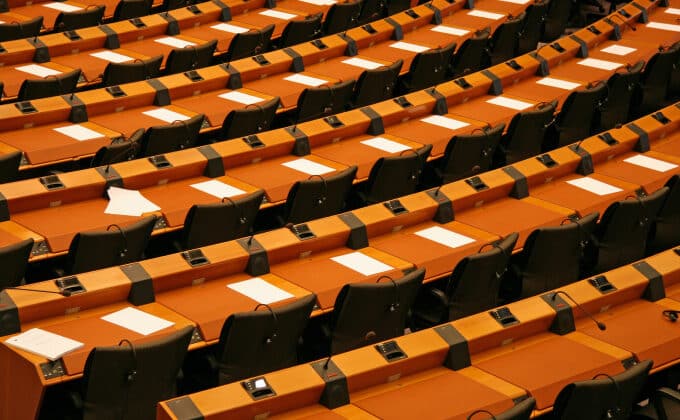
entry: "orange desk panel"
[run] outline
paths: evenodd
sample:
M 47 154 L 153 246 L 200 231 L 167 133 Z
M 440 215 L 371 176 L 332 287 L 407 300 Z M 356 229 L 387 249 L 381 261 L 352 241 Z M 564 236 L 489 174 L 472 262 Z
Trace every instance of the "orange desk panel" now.
M 608 60 L 607 61 L 621 65 L 617 68 L 612 70 L 607 70 L 579 64 L 586 59 L 580 58 L 575 58 L 556 67 L 552 67 L 550 70 L 550 76 L 574 81 L 579 81 L 585 84 L 590 83 L 594 83 L 600 81 L 606 82 L 612 74 L 620 69 L 625 69 L 626 64 L 628 64 L 627 60 L 626 60 L 621 57 Z
M 642 186 L 649 195 L 663 186 L 667 182 L 669 178 L 676 174 L 680 174 L 680 157 L 669 156 L 652 151 L 648 151 L 642 155 L 650 158 L 657 159 L 670 164 L 676 165 L 676 167 L 662 172 L 626 162 L 625 160 L 638 155 L 638 153 L 628 153 L 617 157 L 605 163 L 601 163 L 596 166 L 596 173 L 602 174 L 628 182 L 638 184 Z
M 523 12 L 529 6 L 530 2 L 526 1 L 523 5 L 516 2 L 511 2 L 500 0 L 475 0 L 474 5 L 475 9 L 485 10 L 491 12 L 505 14 L 513 16 L 517 16 Z
M 292 20 L 299 20 L 304 18 L 305 14 L 283 8 L 276 7 L 271 9 L 258 9 L 242 14 L 234 16 L 232 21 L 236 24 L 244 23 L 259 28 L 263 28 L 270 24 L 274 24 L 275 26 L 272 38 L 276 38 L 280 37 L 286 25 Z M 271 10 L 296 15 L 289 20 L 263 15 L 261 13 L 268 10 Z
M 481 120 L 493 126 L 503 122 L 506 126 L 506 130 L 513 116 L 520 112 L 519 110 L 505 106 L 501 106 L 488 102 L 498 97 L 491 95 L 483 95 L 470 101 L 449 108 L 449 113 L 453 115 L 473 119 Z M 511 95 L 502 94 L 506 99 L 518 100 L 529 105 L 525 110 L 527 111 L 536 109 L 537 104 L 533 101 Z
M 507 20 L 506 14 L 499 12 L 485 9 L 483 6 L 478 6 L 476 3 L 474 9 L 465 9 L 447 19 L 447 23 L 452 24 L 456 26 L 460 26 L 481 29 L 488 27 L 490 27 L 492 33 L 504 22 Z M 481 11 L 499 14 L 502 15 L 496 19 L 476 16 L 469 14 L 474 11 Z M 518 5 L 508 4 L 509 7 L 514 7 Z
M 80 67 L 79 66 L 71 67 L 52 62 L 45 62 L 43 63 L 27 63 L 19 65 L 4 66 L 0 67 L 0 79 L 4 84 L 4 94 L 8 97 L 15 97 L 18 95 L 20 87 L 24 80 L 28 79 L 33 80 L 38 80 L 43 79 L 43 77 L 23 71 L 17 69 L 28 65 L 36 65 L 51 70 L 62 73 L 66 73 Z
M 390 40 L 360 51 L 361 54 L 369 59 L 376 59 L 391 62 L 395 62 L 400 59 L 404 60 L 402 66 L 400 73 L 403 74 L 407 73 L 413 60 L 417 53 L 415 52 L 398 48 L 391 47 L 399 42 L 403 42 L 412 44 L 414 43 L 408 40 L 408 36 L 404 36 L 406 37 L 400 41 Z M 440 45 L 433 43 L 425 43 L 419 42 L 418 44 L 413 44 L 423 47 L 430 49 L 439 47 Z
M 620 62 L 622 59 L 626 63 L 633 65 L 640 60 L 648 61 L 654 53 L 658 52 L 659 45 L 657 43 L 646 41 L 643 39 L 638 40 L 634 39 L 630 39 L 633 32 L 626 29 L 621 40 L 614 40 L 603 43 L 594 48 L 589 50 L 589 57 L 609 61 Z M 635 49 L 632 51 L 623 54 L 616 54 L 602 50 L 612 46 L 617 46 Z
M 284 78 L 297 74 L 316 78 L 326 80 L 326 84 L 330 84 L 337 83 L 339 80 L 329 77 L 325 77 L 321 75 L 305 71 L 300 73 L 293 73 L 289 72 L 278 74 L 274 74 L 262 79 L 246 82 L 243 87 L 257 92 L 262 94 L 280 97 L 283 108 L 288 108 L 295 107 L 302 91 L 307 88 L 312 87 L 306 85 L 286 80 Z
M 680 285 L 676 285 L 666 289 L 666 294 L 667 298 L 675 300 L 680 302 Z
M 647 24 L 640 24 L 636 25 L 636 31 L 626 35 L 626 39 L 640 40 L 648 42 L 653 42 L 665 46 L 670 46 L 679 40 L 680 40 L 680 32 L 649 27 L 649 23 Z M 670 23 L 676 25 L 679 23 L 675 22 L 665 22 L 657 17 L 657 13 L 652 13 L 649 18 L 650 23 L 656 22 L 659 23 Z
M 508 87 L 504 91 L 504 95 L 530 100 L 536 102 L 548 102 L 557 99 L 561 105 L 566 98 L 573 90 L 564 89 L 551 86 L 541 85 L 538 82 L 545 78 L 533 76 L 526 79 L 514 85 Z M 581 84 L 578 80 L 574 80 L 567 78 L 561 77 L 557 79 L 567 82 Z M 576 90 L 580 88 L 580 86 L 573 89 Z M 555 78 L 551 75 L 547 77 Z
M 357 58 L 367 60 L 387 66 L 391 65 L 394 62 L 377 59 L 364 55 L 363 52 L 353 57 L 344 56 L 332 58 L 320 63 L 305 67 L 306 71 L 332 78 L 344 81 L 352 79 L 358 80 L 359 76 L 367 69 L 361 67 L 350 65 L 343 62 L 353 58 Z
M 230 44 L 236 33 L 226 31 L 217 29 L 215 27 L 223 22 L 215 21 L 213 22 L 207 23 L 194 27 L 182 29 L 180 34 L 190 37 L 203 40 L 206 42 L 215 39 L 218 41 L 216 51 L 219 52 L 227 52 Z M 249 30 L 258 29 L 257 27 L 244 23 L 224 22 L 233 26 L 237 26 Z
M 125 49 L 136 53 L 142 55 L 149 57 L 155 56 L 161 54 L 163 55 L 163 61 L 161 65 L 165 65 L 167 59 L 170 53 L 173 49 L 177 48 L 157 41 L 166 38 L 174 38 L 180 41 L 191 42 L 197 46 L 204 42 L 202 40 L 187 36 L 183 33 L 180 34 L 172 36 L 163 34 L 156 36 L 145 38 L 139 41 L 128 42 L 123 45 Z
M 169 105 L 164 107 L 154 106 L 145 106 L 127 109 L 117 112 L 97 115 L 90 117 L 89 121 L 122 133 L 128 138 L 134 131 L 140 128 L 146 129 L 153 126 L 168 125 L 173 122 L 167 122 L 142 113 L 160 108 L 163 108 L 192 118 L 196 113 L 173 105 Z
M 427 45 L 444 46 L 454 42 L 456 43 L 456 48 L 460 47 L 464 41 L 473 36 L 475 31 L 479 28 L 464 27 L 455 24 L 455 15 L 443 18 L 442 25 L 455 28 L 460 30 L 469 31 L 461 36 L 434 31 L 432 30 L 438 25 L 429 25 L 418 30 L 405 35 L 407 42 L 409 42 L 421 45 Z
M 680 135 L 673 135 L 663 140 L 658 140 L 651 143 L 651 150 L 676 157 L 680 157 Z
M 43 27 L 47 29 L 52 29 L 54 26 L 56 18 L 60 11 L 54 8 L 46 7 L 45 5 L 51 2 L 45 1 L 44 3 L 40 2 L 35 3 L 27 2 L 25 7 L 12 7 L 11 10 L 14 13 L 34 18 L 34 17 L 43 16 Z M 88 5 L 82 3 L 71 1 L 67 1 L 62 3 L 69 6 L 79 7 L 83 9 Z
M 313 4 L 314 3 L 297 0 L 285 0 L 281 1 L 277 1 L 277 6 L 282 7 L 288 10 L 297 12 L 302 15 L 307 14 L 325 13 L 329 8 L 331 6 Z
M 121 48 L 113 50 L 102 48 L 97 49 L 75 52 L 77 53 L 56 56 L 51 58 L 52 62 L 61 64 L 73 68 L 80 68 L 86 80 L 90 83 L 96 83 L 98 78 L 102 76 L 109 61 L 91 55 L 93 54 L 110 51 L 119 54 L 127 56 L 131 58 L 130 63 L 136 59 L 142 60 L 148 58 L 154 54 L 147 55 L 134 52 L 125 48 Z

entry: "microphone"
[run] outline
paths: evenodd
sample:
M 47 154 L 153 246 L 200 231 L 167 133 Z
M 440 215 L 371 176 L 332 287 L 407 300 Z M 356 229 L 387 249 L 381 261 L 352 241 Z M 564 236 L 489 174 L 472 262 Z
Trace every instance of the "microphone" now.
M 121 236 L 123 244 L 123 248 L 119 251 L 119 258 L 124 258 L 128 251 L 128 243 L 126 235 L 122 228 L 117 224 L 112 224 L 108 226 L 106 230 L 110 231 L 113 226 L 117 229 Z
M 243 209 L 233 200 L 230 197 L 224 196 L 221 201 L 224 203 L 226 199 L 239 213 L 239 219 L 238 217 L 239 224 L 246 224 L 247 222 L 248 221 Z
M 65 297 L 69 297 L 73 294 L 68 290 L 54 291 L 43 290 L 37 289 L 33 289 L 17 287 L 7 287 L 2 290 L 15 290 L 28 291 L 45 293 L 56 294 L 61 295 Z
M 558 294 L 564 295 L 566 297 L 578 307 L 580 311 L 581 311 L 588 317 L 597 325 L 598 329 L 602 331 L 606 330 L 606 326 L 603 322 L 599 321 L 588 311 L 581 305 L 572 298 L 569 294 L 565 292 L 560 290 L 561 291 L 554 292 L 550 300 L 555 300 Z
M 270 336 L 265 339 L 265 344 L 271 344 L 277 336 L 278 329 L 279 323 L 278 318 L 276 314 L 271 307 L 267 304 L 259 303 L 261 304 L 256 305 L 253 311 L 257 311 L 259 307 L 264 307 L 268 309 L 272 316 L 274 324 L 273 329 L 273 330 Z

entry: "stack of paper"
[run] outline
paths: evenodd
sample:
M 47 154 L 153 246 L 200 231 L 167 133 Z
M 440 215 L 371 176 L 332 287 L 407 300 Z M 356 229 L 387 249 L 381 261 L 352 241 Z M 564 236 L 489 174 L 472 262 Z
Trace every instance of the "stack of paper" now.
M 469 30 L 462 29 L 454 27 L 443 25 L 438 25 L 432 28 L 431 29 L 431 30 L 436 32 L 443 33 L 456 36 L 463 36 L 469 33 Z
M 614 70 L 622 66 L 622 64 L 620 63 L 603 60 L 591 58 L 586 58 L 586 59 L 579 61 L 577 64 L 589 67 L 605 70 L 609 71 Z
M 606 195 L 622 191 L 622 189 L 600 181 L 592 178 L 584 177 L 568 181 L 566 182 L 569 184 L 600 196 Z
M 571 90 L 575 89 L 580 86 L 580 83 L 571 82 L 564 80 L 551 77 L 545 77 L 535 82 L 540 85 L 553 87 L 565 90 Z
M 389 45 L 389 47 L 399 49 L 416 53 L 420 53 L 431 49 L 428 47 L 401 41 L 399 41 Z
M 471 16 L 488 19 L 493 20 L 498 20 L 505 17 L 505 15 L 476 9 L 469 12 L 468 13 L 469 16 Z
M 103 134 L 96 131 L 88 128 L 79 124 L 75 124 L 56 128 L 53 130 L 72 138 L 78 141 L 83 141 L 90 140 L 103 137 Z
M 265 100 L 256 96 L 241 92 L 237 91 L 231 91 L 229 92 L 218 95 L 218 97 L 228 100 L 246 105 L 250 105 L 258 103 Z
M 309 76 L 298 73 L 288 76 L 283 79 L 291 82 L 308 86 L 318 87 L 328 82 L 325 80 Z
M 196 43 L 184 40 L 179 38 L 173 37 L 162 37 L 164 38 L 154 39 L 155 42 L 170 46 L 176 48 L 184 48 L 188 46 L 195 46 Z
M 283 163 L 282 165 L 297 171 L 305 173 L 309 175 L 322 175 L 328 173 L 334 172 L 336 170 L 327 166 L 304 158 L 300 158 L 295 160 Z
M 331 260 L 363 275 L 368 276 L 388 271 L 395 268 L 367 255 L 357 251 L 355 252 L 330 258 Z
M 40 77 L 44 78 L 48 76 L 52 76 L 56 75 L 61 74 L 61 72 L 47 67 L 35 64 L 20 66 L 15 68 L 16 70 L 31 74 Z
M 157 108 L 149 111 L 144 111 L 143 114 L 148 116 L 168 123 L 172 123 L 176 121 L 182 121 L 190 119 L 192 117 L 187 116 L 171 110 L 164 108 Z
M 289 20 L 295 18 L 297 15 L 289 13 L 282 12 L 277 10 L 267 9 L 267 10 L 260 12 L 261 15 L 284 20 Z
M 469 125 L 468 123 L 451 118 L 439 115 L 434 115 L 421 119 L 422 122 L 453 130 L 459 129 L 465 127 Z
M 57 10 L 64 12 L 72 12 L 84 9 L 81 7 L 76 6 L 67 4 L 60 2 L 53 2 L 51 3 L 45 3 L 41 6 Z
M 102 51 L 98 52 L 89 54 L 96 58 L 98 58 L 109 62 L 118 63 L 128 62 L 134 60 L 133 58 L 128 56 L 111 51 Z
M 610 54 L 622 56 L 627 55 L 637 50 L 634 48 L 615 44 L 608 47 L 602 49 L 601 52 L 607 53 Z
M 342 61 L 342 63 L 356 67 L 372 70 L 383 66 L 382 64 L 368 60 L 355 57 L 353 57 Z
M 126 308 L 102 317 L 101 319 L 130 330 L 145 336 L 159 331 L 174 325 L 174 323 L 131 307 Z
M 330 6 L 336 3 L 336 1 L 334 0 L 299 0 L 301 1 L 312 4 L 322 6 Z
M 432 227 L 415 232 L 416 235 L 451 248 L 455 248 L 475 242 L 474 239 L 446 229 L 438 226 L 434 226 Z
M 269 283 L 263 279 L 255 277 L 251 279 L 234 283 L 228 284 L 227 287 L 250 298 L 255 301 L 262 304 L 269 304 L 294 297 L 292 294 Z
M 659 22 L 649 22 L 647 25 L 648 28 L 650 28 L 669 31 L 676 32 L 680 32 L 680 25 L 675 24 L 671 24 Z
M 239 33 L 244 33 L 249 31 L 249 29 L 248 28 L 244 28 L 236 25 L 225 23 L 221 23 L 216 25 L 211 26 L 211 28 L 217 30 L 225 32 L 234 33 L 238 34 Z
M 407 150 L 411 150 L 411 147 L 405 145 L 392 140 L 387 139 L 382 137 L 376 137 L 361 141 L 361 143 L 367 146 L 371 147 L 390 153 L 398 153 Z
M 534 105 L 532 103 L 526 102 L 519 100 L 502 96 L 497 96 L 493 98 L 486 101 L 488 103 L 499 106 L 511 109 L 518 110 L 524 110 Z
M 56 360 L 68 353 L 84 346 L 84 344 L 66 337 L 36 328 L 34 328 L 6 340 L 5 343 L 9 345 L 32 353 L 43 357 L 52 361 Z
M 208 180 L 200 183 L 192 184 L 191 187 L 203 192 L 209 194 L 218 198 L 231 197 L 243 194 L 245 194 L 245 191 L 227 184 L 218 180 Z
M 625 159 L 624 162 L 639 166 L 659 172 L 666 172 L 670 170 L 674 169 L 678 167 L 678 165 L 672 163 L 657 159 L 647 156 L 638 154 L 632 157 Z
M 161 210 L 158 206 L 144 197 L 139 191 L 125 189 L 112 186 L 107 191 L 109 198 L 109 202 L 105 210 L 105 214 L 110 214 L 130 216 L 140 216 L 144 213 Z

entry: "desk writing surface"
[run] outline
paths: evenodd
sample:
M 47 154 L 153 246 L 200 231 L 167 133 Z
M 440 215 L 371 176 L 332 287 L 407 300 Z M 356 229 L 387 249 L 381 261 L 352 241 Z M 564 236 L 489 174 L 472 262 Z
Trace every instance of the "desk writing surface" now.
M 274 97 L 264 93 L 257 92 L 247 89 L 238 89 L 234 90 L 228 89 L 221 89 L 219 90 L 211 91 L 192 96 L 187 96 L 173 100 L 173 104 L 192 111 L 206 115 L 211 127 L 221 127 L 226 116 L 233 110 L 257 107 L 257 103 L 249 104 L 240 103 L 220 96 L 234 92 L 246 94 L 253 97 L 261 98 L 261 102 L 268 101 Z M 257 99 L 252 98 L 253 102 Z
M 680 135 L 674 135 L 662 140 L 658 140 L 651 143 L 651 148 L 653 151 L 677 157 L 680 157 Z
M 482 6 L 475 5 L 474 9 L 464 9 L 453 15 L 447 20 L 447 23 L 457 26 L 461 26 L 482 29 L 488 27 L 491 29 L 490 33 L 492 34 L 501 24 L 507 20 L 507 17 L 505 13 L 486 9 Z M 468 14 L 473 11 L 481 11 L 501 15 L 497 18 L 488 18 L 475 16 Z M 514 5 L 508 4 L 512 7 Z
M 171 122 L 167 122 L 144 114 L 144 112 L 161 108 L 184 115 L 190 118 L 196 115 L 196 113 L 174 105 L 170 105 L 161 107 L 152 105 L 135 108 L 125 109 L 119 112 L 108 113 L 91 116 L 88 120 L 100 125 L 122 133 L 128 138 L 134 131 L 140 128 L 146 129 L 153 126 L 161 126 L 171 124 Z
M 17 243 L 25 239 L 32 238 L 37 242 L 38 242 L 44 239 L 37 234 L 16 223 L 15 221 L 11 220 L 0 222 L 0 247 L 9 246 Z
M 232 22 L 236 24 L 244 23 L 260 29 L 270 24 L 274 24 L 275 26 L 272 38 L 276 38 L 280 37 L 286 25 L 292 20 L 301 20 L 304 16 L 304 14 L 291 10 L 276 7 L 269 9 L 256 9 L 252 11 L 234 16 Z M 261 14 L 262 11 L 266 11 L 269 10 L 295 15 L 290 20 L 267 16 Z
M 678 25 L 678 22 L 674 22 L 675 17 L 671 15 L 665 16 L 662 14 L 653 13 L 649 18 L 649 23 L 645 24 L 636 24 L 636 32 L 627 31 L 626 36 L 627 39 L 631 39 L 657 43 L 658 45 L 669 46 L 680 40 L 680 32 L 652 27 L 649 26 L 650 23 L 668 23 L 674 25 Z M 662 16 L 665 17 L 666 22 L 664 22 Z M 671 21 L 669 22 L 669 17 Z
M 557 78 L 550 75 L 548 80 L 553 79 L 557 79 L 561 81 L 578 85 L 572 89 L 560 88 L 539 83 L 543 81 L 544 77 L 540 77 L 536 76 L 525 79 L 518 83 L 504 89 L 504 95 L 506 95 L 536 102 L 548 102 L 557 99 L 561 105 L 569 94 L 573 91 L 580 88 L 581 82 L 577 80 L 561 77 Z
M 158 42 L 157 41 L 167 38 L 174 39 L 179 42 L 189 42 L 195 44 L 194 48 L 210 40 L 203 41 L 202 39 L 199 39 L 188 36 L 182 31 L 180 34 L 171 36 L 164 34 L 156 36 L 145 38 L 142 40 L 124 43 L 124 48 L 127 50 L 150 57 L 161 54 L 163 55 L 162 66 L 165 65 L 170 53 L 174 49 L 181 49 L 184 47 L 174 47 L 166 43 Z
M 550 69 L 550 75 L 562 79 L 569 79 L 573 81 L 579 81 L 584 84 L 593 83 L 601 81 L 606 82 L 612 74 L 620 69 L 625 69 L 627 61 L 622 59 L 622 57 L 615 57 L 605 61 L 621 64 L 618 68 L 613 70 L 607 70 L 579 64 L 584 58 L 575 57 L 560 65 Z
M 257 94 L 266 94 L 280 97 L 282 107 L 285 108 L 295 107 L 299 97 L 303 90 L 307 88 L 314 87 L 286 80 L 284 78 L 296 75 L 302 75 L 324 80 L 327 82 L 321 85 L 333 84 L 341 81 L 331 77 L 327 77 L 307 71 L 298 73 L 287 72 L 278 74 L 273 74 L 267 77 L 257 80 L 246 82 L 243 87 L 259 93 Z
M 475 31 L 479 28 L 474 28 L 462 26 L 449 21 L 451 16 L 443 17 L 442 25 L 460 31 L 460 35 L 452 35 L 454 34 L 434 30 L 438 25 L 428 25 L 418 30 L 405 34 L 405 38 L 410 42 L 421 45 L 428 44 L 439 46 L 445 46 L 453 42 L 456 42 L 456 47 L 460 47 L 464 41 L 473 36 Z M 462 32 L 467 31 L 467 33 Z
M 121 55 L 126 56 L 131 58 L 130 63 L 136 59 L 144 60 L 150 56 L 122 48 L 112 50 L 101 48 L 99 49 L 81 51 L 73 54 L 61 55 L 50 58 L 52 62 L 61 64 L 69 67 L 81 69 L 86 80 L 92 83 L 103 74 L 106 67 L 109 63 L 109 61 L 91 55 L 106 52 L 114 52 Z
M 408 34 L 405 34 L 404 39 L 397 41 L 391 39 L 366 49 L 361 50 L 361 54 L 371 59 L 376 59 L 391 62 L 395 62 L 400 59 L 402 59 L 403 63 L 399 74 L 404 74 L 408 72 L 412 61 L 418 52 L 392 47 L 392 45 L 398 43 L 405 43 L 412 44 L 417 47 L 427 48 L 427 50 L 441 46 L 430 41 L 426 43 L 419 41 L 417 43 L 413 42 L 408 39 Z
M 321 5 L 310 2 L 298 0 L 284 0 L 282 1 L 278 1 L 277 5 L 285 8 L 288 10 L 297 12 L 302 15 L 308 14 L 324 13 L 324 15 L 331 6 L 323 4 Z
M 366 60 L 386 66 L 393 64 L 393 61 L 381 60 L 364 55 L 362 50 L 358 55 L 351 57 L 345 56 L 335 57 L 322 62 L 305 67 L 306 70 L 310 72 L 344 81 L 352 79 L 358 80 L 359 76 L 367 69 L 364 68 L 344 63 L 346 61 L 352 58 L 356 58 Z
M 268 419 L 285 420 L 304 420 L 308 419 L 333 420 L 341 420 L 351 418 L 340 414 L 320 404 L 316 404 L 314 405 L 289 411 L 279 414 L 275 414 L 271 416 L 267 416 Z
M 527 9 L 531 2 L 525 0 L 523 4 L 515 1 L 497 0 L 477 0 L 474 4 L 475 7 L 486 11 L 505 14 L 513 16 L 517 16 Z
M 603 43 L 589 50 L 589 57 L 610 61 L 624 60 L 627 63 L 632 65 L 641 60 L 647 61 L 654 53 L 658 52 L 658 44 L 643 40 L 630 39 L 631 30 L 624 30 L 624 37 L 620 40 L 611 40 Z
M 44 62 L 42 63 L 24 63 L 17 65 L 7 65 L 0 67 L 0 79 L 4 84 L 4 95 L 8 97 L 15 97 L 19 94 L 20 87 L 24 80 L 28 79 L 33 80 L 39 80 L 44 78 L 38 75 L 19 70 L 16 68 L 30 65 L 35 66 L 39 66 L 46 69 L 45 71 L 53 71 L 61 73 L 67 73 L 81 66 L 72 67 L 63 65 L 53 62 Z
M 521 110 L 506 106 L 498 105 L 490 101 L 498 100 L 499 96 L 489 95 L 484 95 L 461 104 L 449 108 L 449 113 L 455 117 L 461 117 L 483 121 L 487 124 L 494 126 L 500 123 L 504 123 L 507 128 L 511 120 L 517 113 L 521 112 Z M 515 96 L 503 94 L 499 97 L 510 99 L 519 105 L 526 106 L 525 111 L 534 110 L 537 105 L 536 102 Z M 478 130 L 476 133 L 483 133 Z
M 212 27 L 220 25 L 223 22 L 215 21 L 207 22 L 198 26 L 182 29 L 181 34 L 194 38 L 203 40 L 205 42 L 215 39 L 218 41 L 216 51 L 223 52 L 227 51 L 232 40 L 236 36 L 236 32 L 217 29 Z M 228 28 L 234 31 L 249 30 L 257 29 L 257 27 L 244 23 L 224 22 L 230 24 Z M 238 27 L 236 28 L 231 28 L 231 26 Z
M 26 6 L 18 7 L 11 7 L 11 12 L 15 13 L 33 18 L 39 16 L 43 16 L 43 27 L 47 29 L 53 29 L 56 19 L 60 12 L 60 11 L 54 8 L 46 7 L 43 5 L 51 3 L 49 0 L 44 2 L 29 4 L 28 1 Z M 59 2 L 65 5 L 77 7 L 84 9 L 88 6 L 82 3 L 71 1 L 66 1 L 64 2 Z
M 663 186 L 672 176 L 680 173 L 680 156 L 677 157 L 665 155 L 654 151 L 650 151 L 642 154 L 636 152 L 620 155 L 606 162 L 598 163 L 595 168 L 596 172 L 614 178 L 620 179 L 627 182 L 641 185 L 649 195 Z M 635 158 L 639 155 L 655 159 L 677 166 L 674 168 L 670 168 L 666 171 L 658 171 L 627 162 L 626 159 Z

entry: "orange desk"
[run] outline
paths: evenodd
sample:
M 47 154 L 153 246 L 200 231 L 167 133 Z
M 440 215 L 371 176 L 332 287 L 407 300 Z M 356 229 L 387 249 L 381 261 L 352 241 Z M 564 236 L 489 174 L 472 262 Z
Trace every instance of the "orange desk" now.
M 649 195 L 663 186 L 668 180 L 672 176 L 680 173 L 680 156 L 676 157 L 667 155 L 653 151 L 649 151 L 641 155 L 668 163 L 677 166 L 663 172 L 637 165 L 625 162 L 626 159 L 633 158 L 640 154 L 633 152 L 619 155 L 609 161 L 597 164 L 595 168 L 596 172 L 610 177 L 641 185 Z
M 653 151 L 662 153 L 668 155 L 674 156 L 680 158 L 680 135 L 670 135 L 667 139 L 661 140 L 657 140 L 651 144 L 651 148 Z
M 449 108 L 449 113 L 453 115 L 473 119 L 481 120 L 493 126 L 503 122 L 506 126 L 506 129 L 514 116 L 521 111 L 515 108 L 503 105 L 498 105 L 488 101 L 493 101 L 500 98 L 492 95 L 484 95 L 463 103 Z M 527 111 L 535 109 L 538 103 L 524 98 L 516 97 L 517 95 L 503 94 L 502 98 L 518 101 L 524 103 Z M 483 134 L 483 131 L 477 130 L 476 133 Z
M 364 68 L 344 63 L 344 61 L 351 60 L 352 58 L 356 58 L 370 61 L 387 66 L 393 64 L 393 61 L 382 60 L 369 57 L 363 54 L 363 50 L 359 54 L 353 57 L 344 56 L 331 58 L 323 62 L 304 67 L 307 71 L 327 77 L 345 81 L 351 79 L 358 80 L 359 76 L 367 69 Z M 371 51 L 368 49 L 364 51 Z
M 606 61 L 613 63 L 612 65 L 620 64 L 619 66 L 611 70 L 602 69 L 584 65 L 579 63 L 586 59 L 576 57 L 570 61 L 566 62 L 561 65 L 550 69 L 550 76 L 569 80 L 580 81 L 585 84 L 590 83 L 594 83 L 600 81 L 606 82 L 612 74 L 620 69 L 625 70 L 625 66 L 629 62 L 622 57 L 614 58 Z
M 288 9 L 275 7 L 270 9 L 259 9 L 235 16 L 232 21 L 237 25 L 243 23 L 254 27 L 261 28 L 273 23 L 275 26 L 272 38 L 276 38 L 280 37 L 286 25 L 292 20 L 302 20 L 307 14 Z M 294 15 L 289 19 L 284 19 L 263 15 L 262 12 L 273 11 Z
M 447 19 L 447 23 L 459 26 L 474 28 L 483 28 L 490 27 L 491 31 L 491 34 L 503 23 L 508 19 L 506 13 L 489 10 L 480 5 L 475 4 L 474 9 L 464 9 L 462 13 L 458 13 Z M 480 12 L 492 13 L 499 16 L 488 15 L 489 17 L 476 16 L 475 13 Z M 514 7 L 518 5 L 508 4 L 509 7 Z
M 56 63 L 73 68 L 80 68 L 86 80 L 90 83 L 96 83 L 98 78 L 102 76 L 109 61 L 96 57 L 91 54 L 95 54 L 108 51 L 126 56 L 131 58 L 130 63 L 136 59 L 143 60 L 158 54 L 141 54 L 124 48 L 120 48 L 113 50 L 102 48 L 91 49 L 93 50 L 78 51 L 71 54 L 59 55 L 51 58 L 51 62 Z
M 161 108 L 184 115 L 188 117 L 192 117 L 196 115 L 194 112 L 172 105 L 162 107 L 150 105 L 127 109 L 116 112 L 91 116 L 88 120 L 100 125 L 122 133 L 128 138 L 134 131 L 140 128 L 148 128 L 153 126 L 168 125 L 172 123 L 172 121 L 167 122 L 144 114 L 144 112 L 150 111 Z
M 229 26 L 219 26 L 224 22 L 213 21 L 193 27 L 185 28 L 181 29 L 181 34 L 190 37 L 203 40 L 206 42 L 215 38 L 218 42 L 216 50 L 218 52 L 226 52 L 228 49 L 232 39 L 234 38 L 237 32 L 231 32 L 228 30 L 241 31 L 241 29 L 249 30 L 258 29 L 257 27 L 244 23 L 226 22 Z M 224 30 L 217 29 L 223 27 L 226 29 Z
M 511 2 L 500 0 L 476 0 L 474 3 L 475 9 L 479 9 L 497 13 L 508 14 L 506 15 L 517 16 L 523 12 L 529 6 L 530 2 L 527 1 L 522 4 L 518 2 Z
M 654 53 L 658 52 L 659 44 L 641 39 L 636 39 L 631 35 L 632 31 L 626 29 L 622 39 L 609 41 L 603 43 L 594 48 L 589 50 L 589 57 L 609 61 L 619 61 L 624 60 L 625 63 L 632 65 L 641 60 L 648 61 Z M 619 49 L 608 50 L 612 46 L 629 48 L 634 51 Z
M 274 74 L 262 79 L 244 83 L 243 87 L 257 92 L 262 94 L 280 97 L 283 108 L 288 108 L 295 107 L 300 95 L 303 90 L 312 86 L 302 84 L 285 80 L 285 78 L 295 75 L 301 75 L 321 79 L 327 81 L 323 85 L 336 83 L 340 80 L 305 71 L 300 73 L 295 73 L 287 72 Z
M 636 25 L 636 31 L 626 36 L 628 38 L 632 39 L 658 43 L 659 45 L 670 46 L 679 40 L 680 40 L 680 32 L 670 30 L 654 28 L 649 26 L 650 23 L 669 23 L 676 26 L 679 22 L 673 22 L 674 19 L 671 16 L 671 22 L 664 22 L 661 17 L 664 13 L 651 13 L 649 17 L 649 23 L 646 24 L 640 24 Z M 665 20 L 669 20 L 667 16 Z
M 543 85 L 539 83 L 545 78 L 536 76 L 527 78 L 516 84 L 508 87 L 504 91 L 504 95 L 506 95 L 536 102 L 550 102 L 557 99 L 561 105 L 572 91 L 579 89 L 581 85 L 580 81 L 571 79 L 567 77 L 553 77 L 551 73 L 549 77 L 553 79 L 558 79 L 565 82 L 574 83 L 578 85 L 572 89 L 557 88 L 553 86 Z
M 31 65 L 32 66 L 39 66 L 45 69 L 44 71 L 52 71 L 60 73 L 66 73 L 80 67 L 69 67 L 53 62 L 45 62 L 43 63 L 25 63 L 18 65 L 4 66 L 0 67 L 0 79 L 4 84 L 4 92 L 7 97 L 15 97 L 18 95 L 20 87 L 25 79 L 36 80 L 43 79 L 42 76 L 19 70 L 19 68 Z
M 150 57 L 162 54 L 163 58 L 162 67 L 165 63 L 170 53 L 173 49 L 182 49 L 179 47 L 174 47 L 158 41 L 167 38 L 172 38 L 179 42 L 190 42 L 197 46 L 205 42 L 201 39 L 194 38 L 181 33 L 177 35 L 171 36 L 163 34 L 151 37 L 145 38 L 139 41 L 128 42 L 123 45 L 126 50 L 132 51 L 138 54 Z
M 419 40 L 417 44 L 409 38 L 409 34 L 405 34 L 404 38 L 400 41 L 390 40 L 360 51 L 362 55 L 372 59 L 376 59 L 391 62 L 395 62 L 400 59 L 404 60 L 402 66 L 400 74 L 408 73 L 411 63 L 418 52 L 393 47 L 393 45 L 402 45 L 396 43 L 405 43 L 412 44 L 417 47 L 432 49 L 445 46 L 432 41 L 426 42 Z M 424 30 L 434 25 L 427 25 L 426 27 L 418 29 L 416 32 Z
M 29 1 L 27 1 L 25 6 L 11 7 L 11 11 L 15 13 L 33 18 L 39 16 L 43 16 L 43 27 L 47 29 L 52 29 L 54 26 L 56 18 L 60 11 L 55 8 L 45 6 L 52 3 L 48 1 L 40 2 L 33 4 Z M 83 9 L 87 8 L 87 4 L 71 1 L 67 1 L 60 4 L 77 7 Z

